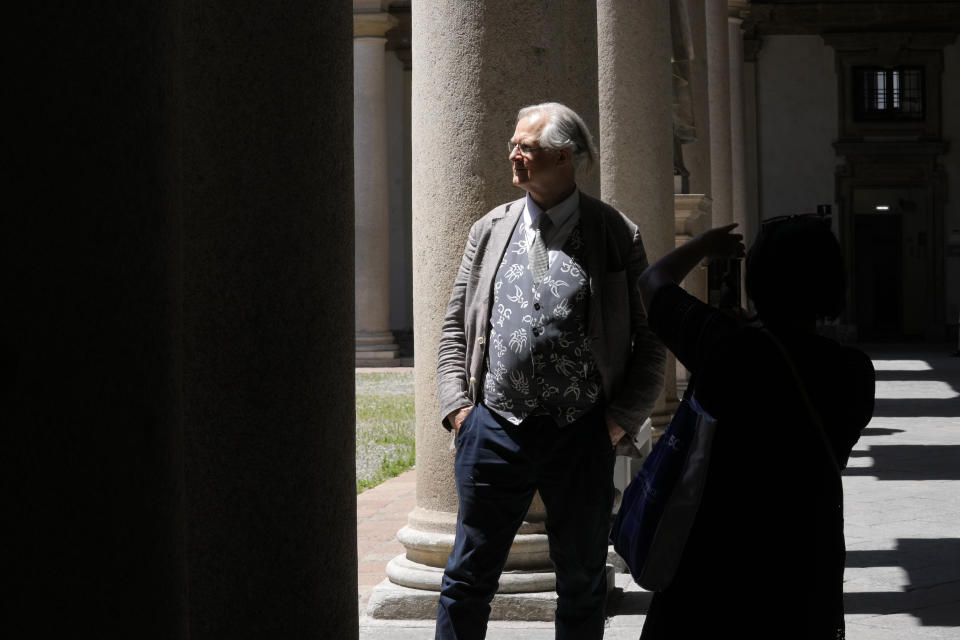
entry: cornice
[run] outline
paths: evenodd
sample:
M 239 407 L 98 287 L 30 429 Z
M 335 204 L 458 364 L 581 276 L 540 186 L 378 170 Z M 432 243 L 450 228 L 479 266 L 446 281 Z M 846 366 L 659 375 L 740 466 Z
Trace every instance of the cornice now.
M 877 33 L 823 33 L 822 37 L 826 44 L 839 51 L 909 50 L 923 50 L 938 51 L 951 44 L 957 39 L 957 33 L 939 32 L 891 32 Z
M 804 0 L 778 1 L 752 0 L 747 20 L 750 29 L 761 35 L 815 35 L 833 32 L 907 31 L 917 32 L 922 31 L 960 32 L 960 1 L 940 1 L 920 0 L 893 2 L 849 1 L 817 2 Z
M 740 19 L 744 19 L 749 15 L 750 9 L 750 0 L 728 0 L 728 14 L 730 18 Z
M 840 140 L 832 143 L 838 155 L 847 156 L 857 156 L 890 157 L 894 158 L 908 156 L 926 156 L 931 157 L 945 154 L 949 148 L 949 143 L 941 140 L 893 140 L 873 141 L 851 140 Z

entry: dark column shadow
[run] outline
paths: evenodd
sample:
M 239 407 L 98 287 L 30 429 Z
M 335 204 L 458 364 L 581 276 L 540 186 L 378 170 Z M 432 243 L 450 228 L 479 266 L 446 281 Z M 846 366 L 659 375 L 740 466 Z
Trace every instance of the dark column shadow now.
M 631 591 L 629 592 L 619 592 L 611 594 L 608 600 L 607 605 L 606 616 L 609 617 L 627 615 L 646 615 L 653 593 L 645 591 Z
M 918 399 L 914 398 L 902 399 L 896 398 L 894 399 L 876 399 L 874 407 L 874 417 L 899 417 L 915 419 L 922 417 L 960 417 L 960 398 L 944 399 Z
M 941 368 L 930 368 L 932 369 L 918 371 L 912 370 L 880 370 L 875 372 L 875 379 L 878 381 L 896 381 L 913 380 L 936 381 L 942 381 L 950 383 L 946 378 L 954 377 L 949 373 Z
M 861 432 L 861 436 L 878 436 L 891 435 L 905 432 L 903 429 L 885 428 L 870 428 L 868 427 Z
M 887 615 L 905 613 L 915 616 L 923 626 L 937 626 L 960 627 L 960 539 L 953 538 L 938 539 L 898 539 L 896 549 L 887 551 L 872 550 L 847 552 L 846 567 L 901 567 L 908 573 L 909 583 L 901 592 L 856 592 L 844 594 L 846 613 Z
M 869 467 L 848 467 L 843 474 L 847 476 L 866 476 L 875 477 L 881 480 L 960 480 L 960 445 L 870 445 L 867 451 L 853 451 L 850 457 L 871 457 L 875 463 Z

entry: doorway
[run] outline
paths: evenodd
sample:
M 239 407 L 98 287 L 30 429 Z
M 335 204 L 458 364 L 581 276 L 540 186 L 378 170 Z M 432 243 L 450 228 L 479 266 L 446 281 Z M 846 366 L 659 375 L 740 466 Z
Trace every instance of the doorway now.
M 926 200 L 926 189 L 907 187 L 856 187 L 852 190 L 853 244 L 853 317 L 861 340 L 878 341 L 924 339 L 931 315 L 932 284 L 931 263 L 931 233 L 930 208 Z

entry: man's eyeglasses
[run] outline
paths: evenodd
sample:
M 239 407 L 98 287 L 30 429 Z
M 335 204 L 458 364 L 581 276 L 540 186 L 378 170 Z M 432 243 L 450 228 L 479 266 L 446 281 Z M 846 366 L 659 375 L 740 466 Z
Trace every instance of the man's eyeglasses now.
M 817 220 L 827 225 L 831 225 L 831 215 L 824 213 L 801 213 L 797 214 L 781 215 L 765 219 L 761 221 L 761 228 L 765 229 L 787 221 L 801 219 L 808 219 Z
M 524 155 L 529 155 L 533 152 L 541 149 L 543 147 L 537 147 L 533 146 L 520 142 L 521 143 L 516 143 L 512 141 L 507 141 L 508 150 L 508 154 L 513 152 L 515 149 L 519 149 L 520 153 Z

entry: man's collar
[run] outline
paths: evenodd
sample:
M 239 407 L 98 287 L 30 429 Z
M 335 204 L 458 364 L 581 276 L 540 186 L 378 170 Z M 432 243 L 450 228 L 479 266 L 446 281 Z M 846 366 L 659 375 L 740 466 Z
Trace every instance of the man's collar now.
M 565 199 L 553 207 L 545 211 L 534 201 L 528 192 L 526 196 L 525 205 L 528 225 L 532 225 L 538 218 L 542 214 L 546 214 L 555 228 L 561 227 L 577 209 L 579 207 L 580 195 L 579 189 L 575 187 L 572 193 Z

